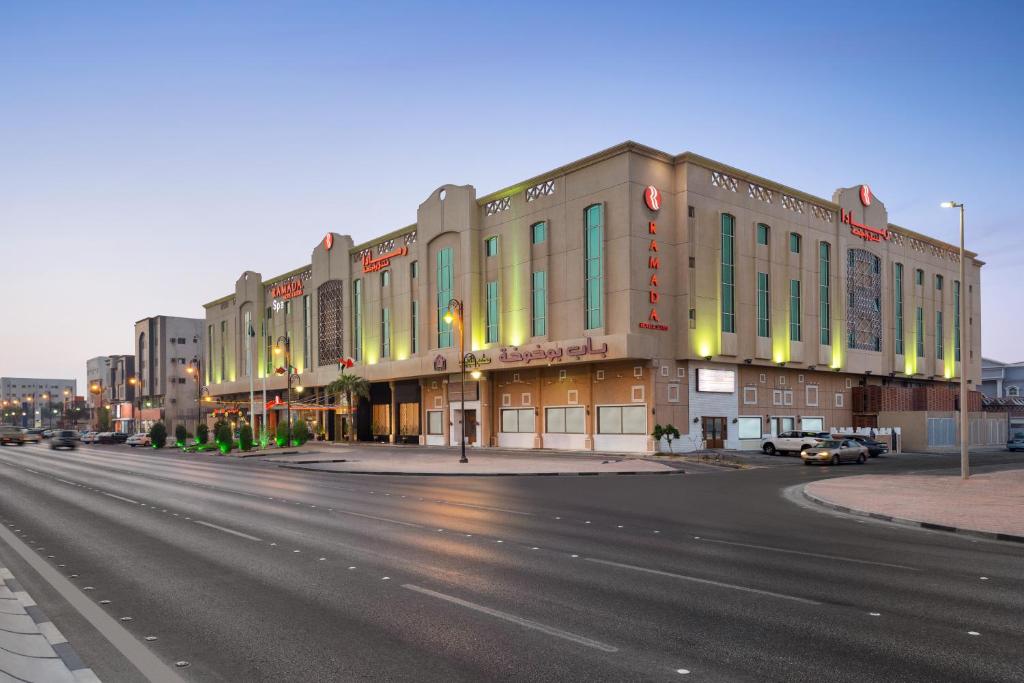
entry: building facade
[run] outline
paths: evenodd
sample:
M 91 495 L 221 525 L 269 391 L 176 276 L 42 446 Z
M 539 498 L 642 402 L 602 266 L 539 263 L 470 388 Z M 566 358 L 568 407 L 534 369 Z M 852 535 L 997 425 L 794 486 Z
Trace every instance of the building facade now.
M 1015 397 L 1024 397 L 1024 362 L 1008 363 L 986 358 L 982 358 L 982 382 L 981 391 L 988 397 L 992 398 Z
M 979 260 L 968 252 L 966 283 L 959 283 L 957 248 L 888 222 L 885 206 L 864 184 L 838 189 L 829 201 L 693 154 L 671 155 L 629 142 L 482 197 L 470 186 L 443 185 L 419 206 L 416 223 L 357 246 L 350 237 L 329 233 L 314 247 L 308 264 L 266 281 L 255 271 L 243 272 L 232 293 L 206 304 L 204 382 L 218 402 L 245 410 L 252 383 L 272 425 L 287 403 L 287 376 L 292 375 L 292 412 L 332 440 L 354 429 L 358 438 L 456 445 L 462 433 L 471 445 L 649 452 L 655 424 L 673 424 L 693 443 L 715 448 L 756 447 L 762 435 L 797 429 L 867 426 L 879 417 L 852 411 L 852 387 L 876 385 L 924 386 L 965 376 L 976 387 L 980 380 Z M 323 388 L 338 376 L 342 359 L 371 383 L 370 399 L 361 401 L 353 419 Z M 463 306 L 462 357 L 458 329 L 444 320 L 454 301 Z M 967 338 L 959 339 L 959 297 L 967 298 Z M 477 378 L 459 374 L 461 358 Z
M 134 355 L 114 354 L 114 355 L 94 357 L 86 361 L 86 375 L 94 426 L 100 409 L 108 411 L 111 427 L 115 431 L 133 431 L 134 426 L 133 412 L 136 406 L 136 395 L 135 384 L 131 381 L 135 375 L 135 359 Z
M 77 379 L 28 378 L 4 377 L 0 379 L 0 406 L 4 424 L 16 424 L 23 427 L 43 427 L 56 426 L 65 415 L 71 413 L 77 391 Z
M 202 332 L 203 319 L 159 315 L 142 319 L 135 323 L 134 340 L 136 378 L 141 408 L 141 430 L 148 431 L 157 421 L 162 421 L 172 435 L 177 424 L 183 424 L 192 434 L 200 419 L 200 384 L 196 379 L 203 354 Z

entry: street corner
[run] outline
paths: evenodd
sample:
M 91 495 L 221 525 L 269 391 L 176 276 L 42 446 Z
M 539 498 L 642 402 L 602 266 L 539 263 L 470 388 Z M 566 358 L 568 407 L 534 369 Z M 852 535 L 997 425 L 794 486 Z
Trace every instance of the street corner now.
M 976 474 L 964 480 L 957 471 L 946 474 L 903 474 L 885 475 L 871 474 L 828 479 L 805 484 L 802 489 L 804 497 L 814 502 L 841 512 L 922 528 L 1024 543 L 1024 468 Z

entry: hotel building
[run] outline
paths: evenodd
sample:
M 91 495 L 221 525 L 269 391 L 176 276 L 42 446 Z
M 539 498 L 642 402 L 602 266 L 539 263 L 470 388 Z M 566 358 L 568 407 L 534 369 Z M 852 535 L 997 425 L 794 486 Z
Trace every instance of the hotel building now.
M 885 206 L 865 184 L 841 188 L 826 200 L 688 152 L 675 156 L 628 142 L 479 198 L 473 186 L 442 185 L 418 207 L 415 223 L 361 244 L 331 232 L 314 246 L 309 263 L 271 279 L 249 270 L 236 281 L 235 291 L 205 305 L 203 380 L 212 399 L 248 412 L 250 377 L 271 426 L 285 410 L 285 363 L 272 348 L 287 336 L 294 375 L 293 411 L 328 439 L 340 440 L 349 428 L 345 411 L 322 387 L 338 377 L 342 358 L 371 383 L 370 397 L 359 404 L 353 424 L 358 438 L 438 445 L 457 444 L 462 431 L 471 445 L 646 452 L 656 447 L 650 435 L 656 424 L 674 424 L 684 436 L 713 448 L 756 448 L 763 433 L 877 424 L 877 413 L 855 412 L 853 390 L 874 385 L 939 388 L 964 373 L 976 388 L 980 381 L 980 261 L 969 251 L 964 284 L 960 282 L 957 248 L 889 222 Z M 461 382 L 458 331 L 443 319 L 453 298 L 464 305 L 463 341 L 468 367 L 481 375 Z M 962 341 L 958 331 L 960 297 L 966 297 L 968 332 Z

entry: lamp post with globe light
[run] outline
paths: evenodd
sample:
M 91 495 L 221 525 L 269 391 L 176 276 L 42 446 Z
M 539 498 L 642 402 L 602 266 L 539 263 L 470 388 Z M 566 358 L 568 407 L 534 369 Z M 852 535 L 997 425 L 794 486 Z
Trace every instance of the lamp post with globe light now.
M 453 298 L 448 303 L 447 310 L 443 317 L 444 322 L 449 325 L 454 325 L 458 334 L 458 342 L 460 365 L 460 418 L 459 422 L 460 448 L 460 463 L 469 463 L 466 454 L 466 440 L 465 393 L 465 382 L 467 362 L 467 355 L 464 351 L 464 306 L 462 301 Z M 475 380 L 482 376 L 479 370 L 474 369 L 472 375 Z
M 969 478 L 969 439 L 967 389 L 965 373 L 966 364 L 961 350 L 966 338 L 966 300 L 964 296 L 965 272 L 965 208 L 963 202 L 947 201 L 940 204 L 941 208 L 959 208 L 959 235 L 960 239 L 959 254 L 959 321 L 958 332 L 960 340 L 960 396 L 959 400 L 961 468 L 961 477 L 965 480 Z

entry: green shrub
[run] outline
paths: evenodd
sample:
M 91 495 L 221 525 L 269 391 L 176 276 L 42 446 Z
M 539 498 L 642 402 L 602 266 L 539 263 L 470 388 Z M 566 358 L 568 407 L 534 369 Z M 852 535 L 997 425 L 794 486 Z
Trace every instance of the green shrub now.
M 276 429 L 276 438 L 275 440 L 278 447 L 283 447 L 287 444 L 288 436 L 288 426 L 286 422 L 279 422 Z
M 176 445 L 180 447 L 184 446 L 188 438 L 188 434 L 186 429 L 184 425 L 178 424 L 175 428 L 175 435 Z
M 239 444 L 242 451 L 247 452 L 253 448 L 253 432 L 251 426 L 246 424 L 240 428 L 239 435 Z
M 197 444 L 202 445 L 207 443 L 209 439 L 209 430 L 208 426 L 204 423 L 200 423 L 197 427 L 196 436 L 195 440 Z
M 310 432 L 307 423 L 303 420 L 299 419 L 294 425 L 292 431 L 292 445 L 299 446 L 307 442 L 310 437 Z
M 215 440 L 218 447 L 222 454 L 226 454 L 231 452 L 233 443 L 233 438 L 230 425 L 225 422 L 218 424 L 215 433 Z
M 152 426 L 149 434 L 153 448 L 160 449 L 165 447 L 167 438 L 167 430 L 165 425 L 161 422 L 157 422 Z

